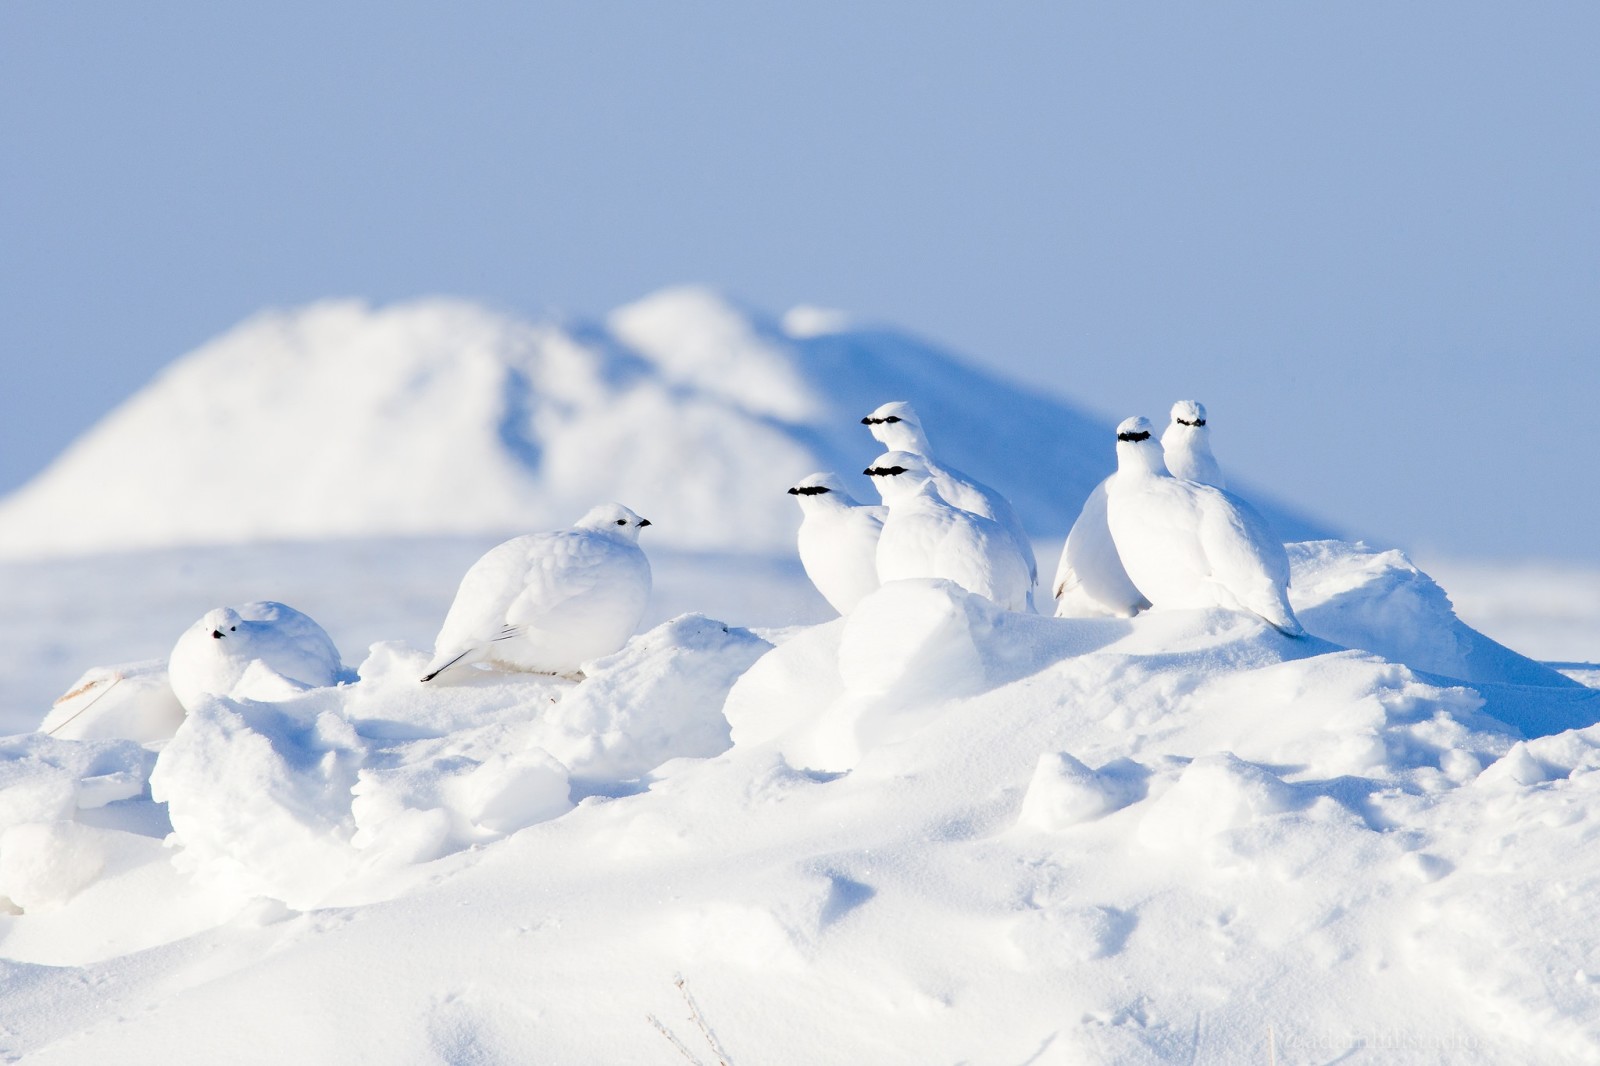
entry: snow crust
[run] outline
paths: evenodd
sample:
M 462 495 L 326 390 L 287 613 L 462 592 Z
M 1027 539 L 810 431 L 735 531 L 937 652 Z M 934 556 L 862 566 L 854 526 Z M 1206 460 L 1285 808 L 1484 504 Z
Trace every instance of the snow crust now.
M 376 642 L 350 682 L 263 700 L 205 697 L 164 742 L 26 735 L 0 741 L 0 888 L 14 912 L 0 917 L 0 1051 L 32 1061 L 670 1061 L 679 1055 L 648 1015 L 707 1062 L 714 1054 L 687 1012 L 682 983 L 728 1062 L 1319 1062 L 1364 1055 L 1423 1062 L 1592 1062 L 1600 1058 L 1600 805 L 1600 693 L 1504 647 L 1456 619 L 1445 592 L 1399 553 L 1324 540 L 1291 545 L 1294 608 L 1312 636 L 1292 641 L 1252 617 L 1216 610 L 1154 612 L 1132 619 L 1059 619 L 1013 614 L 936 579 L 889 583 L 840 620 L 753 631 L 692 613 L 666 619 L 572 681 L 478 669 L 448 687 L 416 684 L 426 651 L 405 639 Z M 160 669 L 147 663 L 135 675 L 155 703 Z M 151 721 L 124 702 L 109 721 Z

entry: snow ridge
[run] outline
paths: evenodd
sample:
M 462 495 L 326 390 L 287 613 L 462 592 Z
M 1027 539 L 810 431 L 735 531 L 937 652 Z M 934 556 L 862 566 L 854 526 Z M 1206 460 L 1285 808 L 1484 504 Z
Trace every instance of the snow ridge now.
M 913 399 L 943 455 L 1009 494 L 1035 537 L 1063 537 L 1088 490 L 1110 469 L 1109 427 L 1069 406 L 989 376 L 906 334 L 835 324 L 829 331 L 802 315 L 791 328 L 704 288 L 667 289 L 613 312 L 603 324 L 534 324 L 460 300 L 426 299 L 379 308 L 343 300 L 260 314 L 178 360 L 76 442 L 46 471 L 0 503 L 0 558 L 24 558 L 186 545 L 384 535 L 510 533 L 564 527 L 597 502 L 615 498 L 652 520 L 658 544 L 689 549 L 787 553 L 793 544 L 791 513 L 774 502 L 797 478 L 816 470 L 837 470 L 863 499 L 870 496 L 857 473 L 875 451 L 857 420 L 887 399 Z M 1326 534 L 1280 508 L 1270 516 L 1286 538 Z M 1023 453 L 1033 460 L 1024 478 L 1010 465 Z

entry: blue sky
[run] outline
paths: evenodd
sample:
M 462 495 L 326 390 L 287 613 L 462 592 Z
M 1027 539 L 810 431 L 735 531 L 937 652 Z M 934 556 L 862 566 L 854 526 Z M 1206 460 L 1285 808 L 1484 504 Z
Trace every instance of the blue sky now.
M 835 306 L 941 340 L 972 359 L 1119 419 L 1193 395 L 1211 406 L 1218 451 L 1229 468 L 1376 541 L 1441 553 L 1600 560 L 1599 426 L 1587 408 L 1600 374 L 1600 5 L 1572 3 L 875 4 L 212 4 L 0 4 L 0 360 L 0 491 L 17 485 L 164 364 L 257 309 L 342 294 L 382 300 L 449 292 L 525 313 L 595 314 L 671 282 L 709 282 L 777 312 L 798 301 Z

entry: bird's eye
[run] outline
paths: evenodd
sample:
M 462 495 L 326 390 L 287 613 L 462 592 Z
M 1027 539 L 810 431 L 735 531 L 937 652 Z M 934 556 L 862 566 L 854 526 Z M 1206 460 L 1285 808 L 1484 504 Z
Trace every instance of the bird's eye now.
M 889 416 L 882 420 L 890 424 L 900 423 L 903 420 L 898 416 Z
M 236 631 L 236 626 L 230 626 L 230 632 Z
M 622 526 L 627 525 L 626 520 L 620 519 L 616 521 L 616 525 Z

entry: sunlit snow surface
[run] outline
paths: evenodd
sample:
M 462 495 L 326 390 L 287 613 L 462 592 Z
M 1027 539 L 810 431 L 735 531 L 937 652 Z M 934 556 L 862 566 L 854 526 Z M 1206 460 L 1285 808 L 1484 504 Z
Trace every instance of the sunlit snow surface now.
M 767 317 L 699 289 L 671 289 L 618 310 L 600 324 L 530 324 L 462 302 L 331 303 L 259 316 L 180 360 L 0 507 L 0 557 L 1 591 L 0 848 L 0 1058 L 38 1062 L 1061 1063 L 1600 1062 L 1600 695 L 1597 575 L 1456 565 L 1436 584 L 1399 553 L 1322 539 L 1289 545 L 1302 641 L 1220 610 L 1077 621 L 1010 614 L 938 581 L 887 585 L 839 620 L 805 580 L 793 547 L 800 514 L 782 490 L 816 469 L 855 475 L 876 451 L 858 418 L 887 399 L 914 400 L 942 454 L 1013 499 L 1048 574 L 1087 491 L 1111 469 L 1110 425 L 972 370 L 915 338 L 814 311 Z M 475 670 L 418 684 L 456 585 L 474 559 L 507 535 L 566 524 L 606 497 L 648 516 L 654 596 L 638 637 L 575 680 Z M 325 626 L 357 680 L 326 688 L 245 687 L 181 710 L 164 674 L 176 638 L 212 607 L 280 600 Z M 1327 534 L 1249 492 L 1290 540 Z M 1219 459 L 1242 442 L 1214 411 Z
M 1100 621 L 1013 616 L 937 582 L 891 585 L 835 621 L 789 558 L 652 552 L 658 588 L 646 632 L 580 682 L 483 672 L 437 689 L 414 682 L 456 580 L 487 541 L 453 538 L 185 550 L 3 567 L 3 703 L 12 729 L 30 728 L 87 667 L 158 657 L 206 607 L 273 595 L 322 621 L 361 680 L 276 703 L 212 700 L 163 745 L 21 736 L 0 743 L 0 886 L 25 913 L 0 918 L 0 1052 L 32 1062 L 404 1061 L 683 1062 L 651 1015 L 707 1063 L 716 1060 L 673 982 L 681 976 L 730 1062 L 1044 1062 L 1589 1062 L 1600 1058 L 1600 727 L 1599 695 L 1457 623 L 1441 590 L 1397 554 L 1326 542 L 1292 546 L 1295 607 L 1313 637 L 1292 642 L 1247 617 L 1199 611 Z

